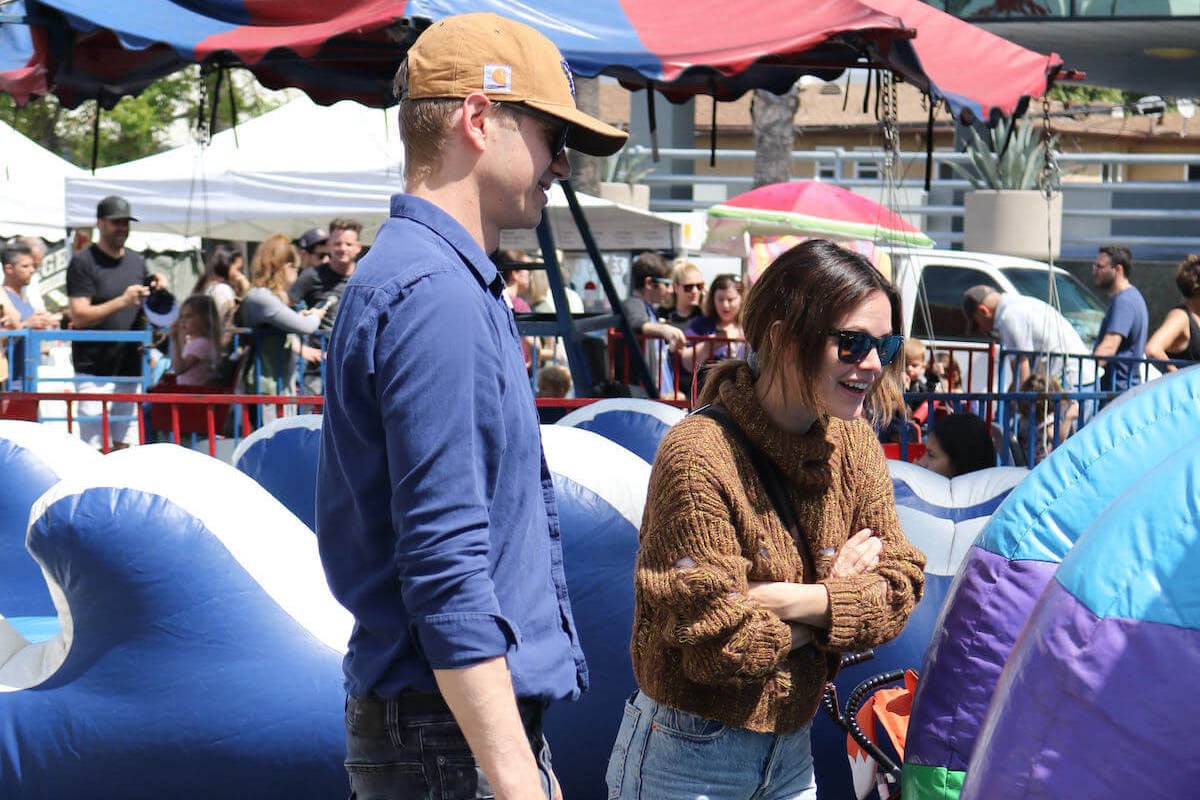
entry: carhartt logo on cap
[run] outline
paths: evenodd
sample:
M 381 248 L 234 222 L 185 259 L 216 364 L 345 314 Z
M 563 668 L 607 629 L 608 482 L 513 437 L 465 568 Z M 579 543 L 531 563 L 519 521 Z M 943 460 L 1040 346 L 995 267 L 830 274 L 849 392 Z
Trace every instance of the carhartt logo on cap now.
M 512 92 L 512 69 L 511 65 L 485 64 L 483 70 L 483 91 L 488 92 Z

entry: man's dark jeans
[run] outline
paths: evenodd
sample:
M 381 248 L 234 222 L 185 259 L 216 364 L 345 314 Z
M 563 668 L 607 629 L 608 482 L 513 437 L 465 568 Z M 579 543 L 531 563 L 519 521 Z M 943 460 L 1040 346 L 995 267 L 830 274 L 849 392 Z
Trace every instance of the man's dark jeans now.
M 435 693 L 406 693 L 395 699 L 346 697 L 345 722 L 347 737 L 347 757 L 345 763 L 351 786 L 350 800 L 469 800 L 495 797 L 471 752 L 462 733 L 441 696 Z M 546 797 L 551 797 L 551 775 L 550 752 L 542 733 L 542 705 L 529 701 L 520 701 L 518 706 L 530 745 L 538 761 Z

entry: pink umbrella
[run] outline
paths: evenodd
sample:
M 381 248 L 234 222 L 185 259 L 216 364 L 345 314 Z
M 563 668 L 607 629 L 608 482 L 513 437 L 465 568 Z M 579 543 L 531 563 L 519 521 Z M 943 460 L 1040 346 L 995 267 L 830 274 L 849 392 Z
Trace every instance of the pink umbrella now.
M 715 252 L 744 253 L 746 237 L 785 236 L 789 235 L 891 243 L 913 246 L 933 246 L 933 240 L 893 211 L 854 191 L 820 181 L 801 180 L 789 182 L 769 184 L 738 195 L 707 209 L 708 231 L 705 249 Z

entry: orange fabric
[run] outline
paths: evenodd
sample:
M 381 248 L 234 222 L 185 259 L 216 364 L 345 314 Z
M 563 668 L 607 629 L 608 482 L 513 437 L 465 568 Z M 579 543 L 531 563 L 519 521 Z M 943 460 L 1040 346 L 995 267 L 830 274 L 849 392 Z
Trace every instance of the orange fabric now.
M 896 750 L 902 761 L 906 740 L 906 734 L 912 707 L 912 700 L 917 680 L 917 674 L 909 668 L 904 675 L 905 684 L 903 688 L 885 688 L 876 691 L 873 697 L 872 709 Z

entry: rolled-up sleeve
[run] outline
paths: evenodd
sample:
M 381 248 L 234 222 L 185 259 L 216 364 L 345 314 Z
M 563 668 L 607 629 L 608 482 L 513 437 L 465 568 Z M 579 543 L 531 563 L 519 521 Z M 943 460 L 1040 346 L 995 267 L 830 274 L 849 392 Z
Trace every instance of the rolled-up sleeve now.
M 857 652 L 882 644 L 899 635 L 923 592 L 925 556 L 904 536 L 897 516 L 891 479 L 881 449 L 876 446 L 860 448 L 866 454 L 855 473 L 863 478 L 855 493 L 858 500 L 850 528 L 851 532 L 869 528 L 882 540 L 882 547 L 877 568 L 871 572 L 856 576 L 822 579 L 830 598 L 830 629 L 817 632 L 816 642 L 820 647 L 842 652 Z

